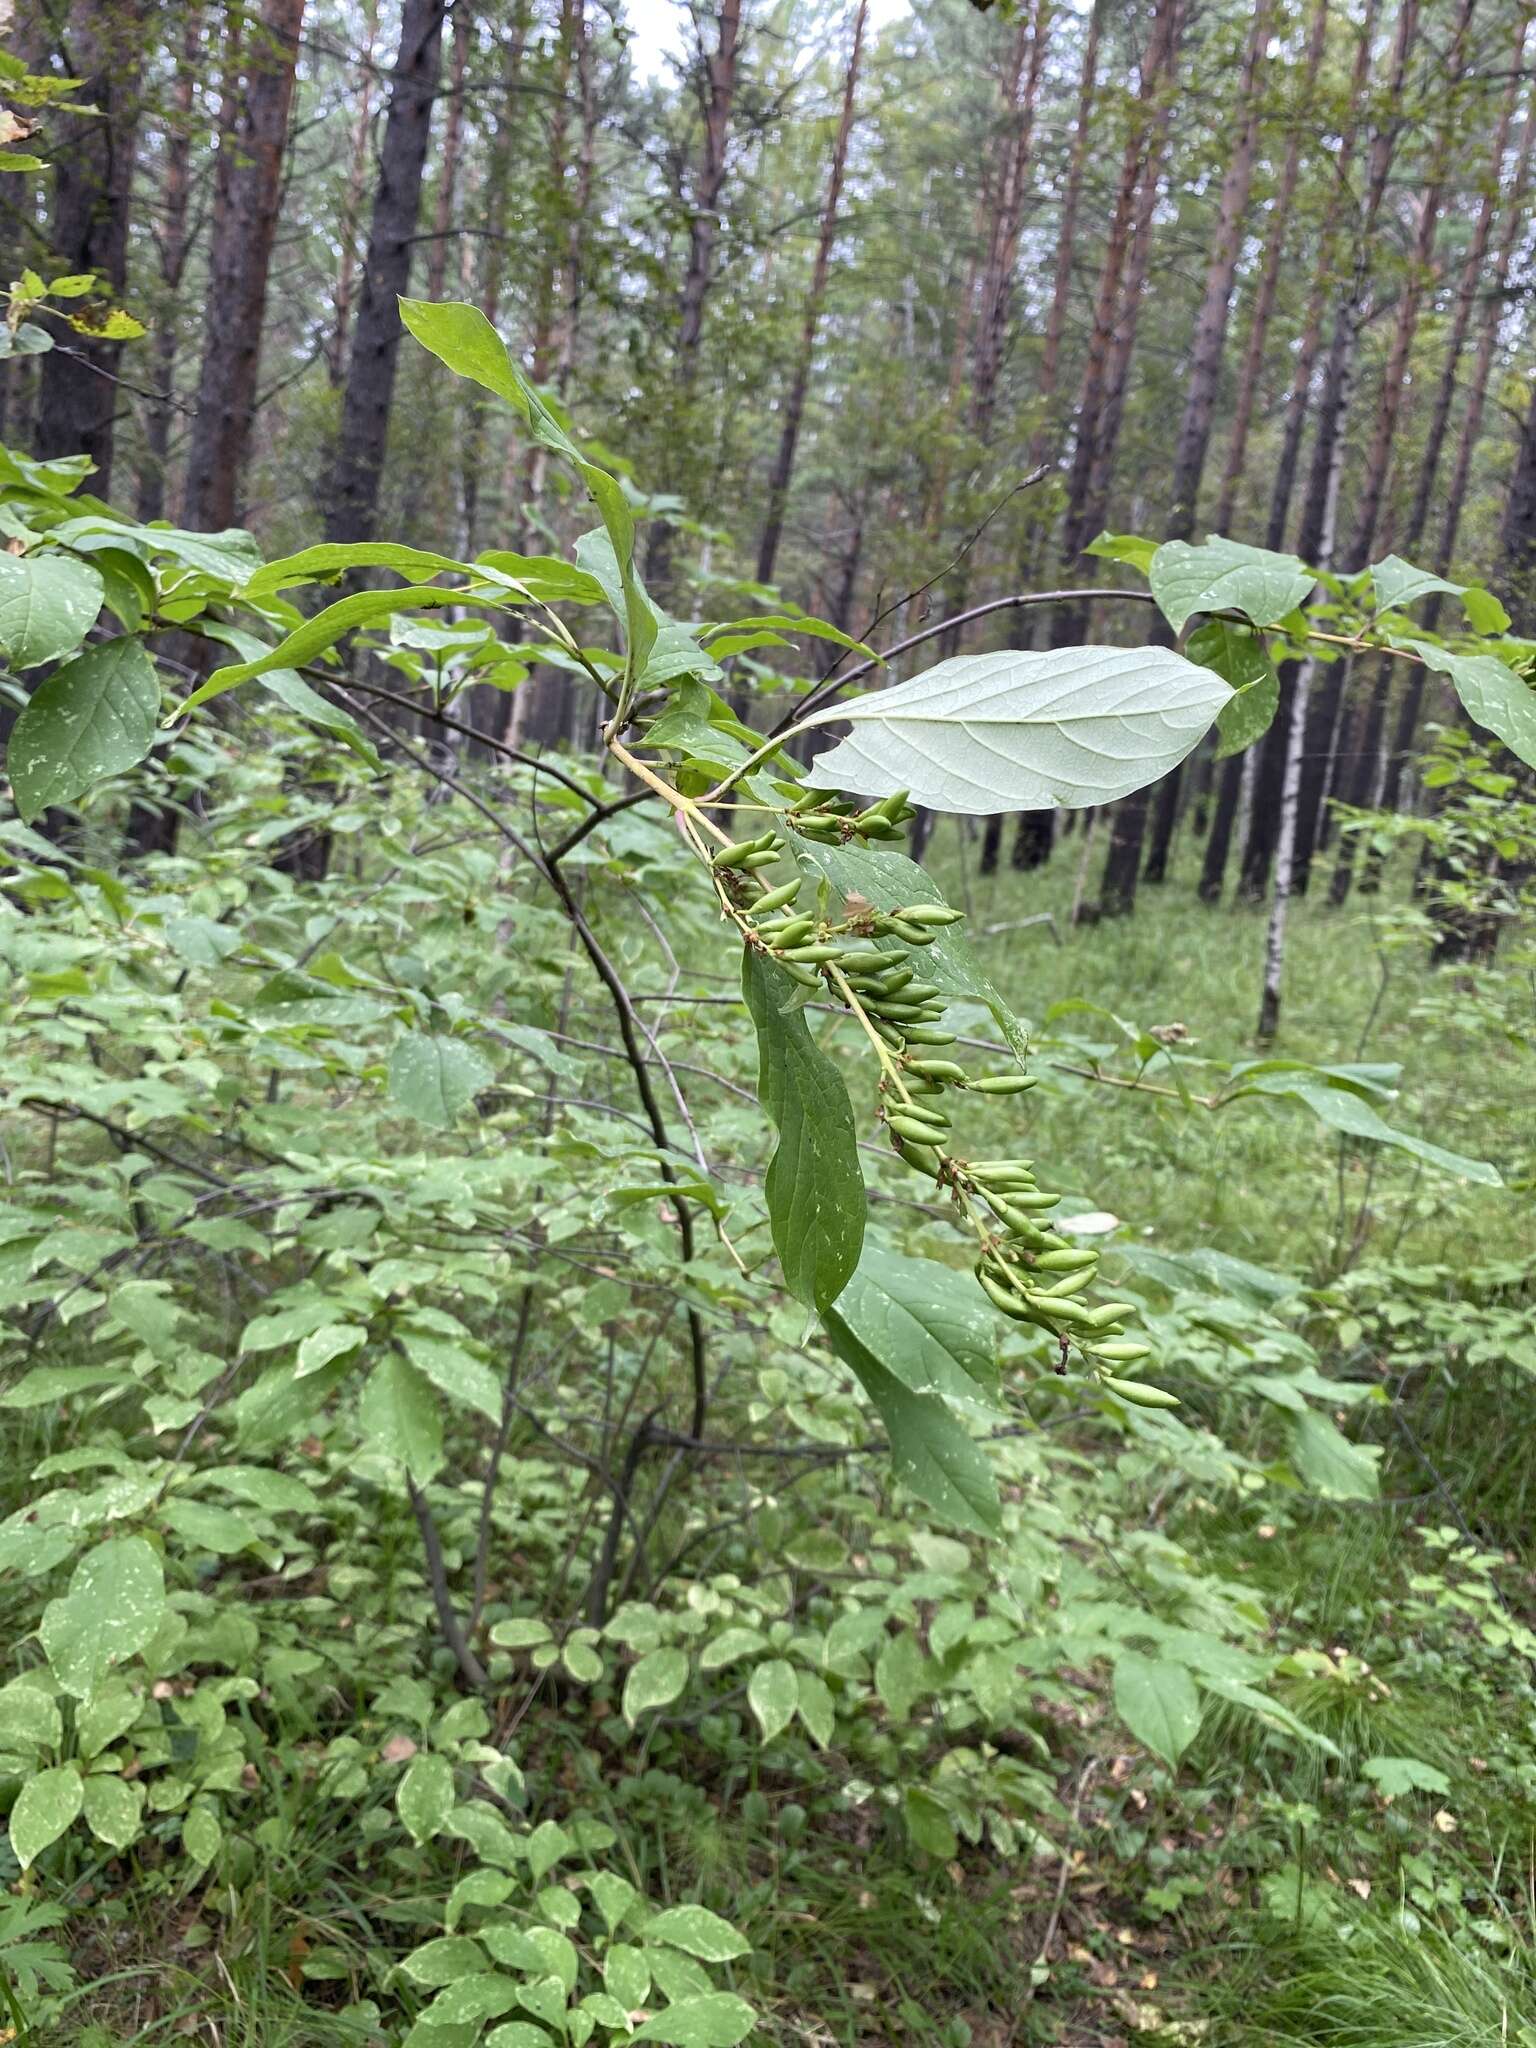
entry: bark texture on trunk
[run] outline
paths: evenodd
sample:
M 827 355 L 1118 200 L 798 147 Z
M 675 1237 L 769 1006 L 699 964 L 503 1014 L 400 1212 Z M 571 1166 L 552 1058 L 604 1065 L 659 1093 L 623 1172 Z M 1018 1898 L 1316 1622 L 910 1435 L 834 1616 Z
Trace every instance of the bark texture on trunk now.
M 837 128 L 835 132 L 809 292 L 806 299 L 801 334 L 788 391 L 784 400 L 780 436 L 769 484 L 767 508 L 757 556 L 756 581 L 767 585 L 773 581 L 815 350 L 839 228 L 842 194 L 849 146 L 854 126 L 857 89 L 869 0 L 858 0 Z
M 158 244 L 164 306 L 153 344 L 155 394 L 146 410 L 144 457 L 138 480 L 137 509 L 141 520 L 148 522 L 166 517 L 172 424 L 176 408 L 175 377 L 178 352 L 177 301 L 187 258 L 195 91 L 202 51 L 201 6 L 189 5 L 186 12 L 166 123 Z
M 141 109 L 141 47 L 146 0 L 51 0 L 40 11 L 41 42 L 54 69 L 83 82 L 78 98 L 90 114 L 59 112 L 49 117 L 52 200 L 51 252 L 61 274 L 96 273 L 115 300 L 125 287 L 137 138 Z M 33 447 L 42 460 L 87 453 L 96 466 L 91 491 L 109 496 L 122 343 L 55 328 L 55 347 L 41 358 Z
M 1041 409 L 1030 452 L 1031 468 L 1053 458 L 1060 442 L 1060 428 L 1054 410 L 1068 310 L 1071 298 L 1077 231 L 1090 138 L 1106 0 L 1093 0 L 1086 35 L 1070 154 L 1057 235 L 1051 298 L 1036 381 L 1036 397 Z
M 406 0 L 381 150 L 364 274 L 344 393 L 339 444 L 329 483 L 324 533 L 330 542 L 362 541 L 373 536 L 402 328 L 396 300 L 408 291 L 434 100 L 438 91 L 445 0 Z
M 209 246 L 208 310 L 187 465 L 183 516 L 190 527 L 214 531 L 235 525 L 241 510 L 243 482 L 257 403 L 259 362 L 272 249 L 276 232 L 304 0 L 265 0 L 259 16 L 245 20 L 238 64 L 232 62 L 226 88 L 229 101 L 222 113 Z

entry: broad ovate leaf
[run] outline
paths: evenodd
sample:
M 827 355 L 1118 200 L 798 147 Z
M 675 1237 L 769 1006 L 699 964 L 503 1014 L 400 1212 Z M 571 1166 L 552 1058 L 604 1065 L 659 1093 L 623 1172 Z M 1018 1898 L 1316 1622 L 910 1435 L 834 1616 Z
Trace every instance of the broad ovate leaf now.
M 1227 683 L 1234 693 L 1218 715 L 1215 759 L 1220 760 L 1244 751 L 1267 731 L 1278 707 L 1279 678 L 1258 634 L 1224 620 L 1210 620 L 1192 634 L 1185 647 L 1189 659 L 1209 668 Z
M 859 1371 L 859 1353 L 874 1360 L 913 1393 L 993 1402 L 997 1378 L 993 1316 L 970 1276 L 935 1261 L 866 1245 L 854 1275 L 823 1320 L 838 1354 Z
M 44 555 L 19 557 L 0 552 L 0 660 L 13 669 L 23 670 L 65 658 L 79 646 L 99 614 L 104 598 L 104 581 L 95 569 L 72 559 Z
M 893 1470 L 901 1481 L 947 1522 L 982 1535 L 996 1534 L 1001 1525 L 1001 1510 L 995 1480 L 986 1454 L 938 1395 L 911 1391 L 860 1345 L 836 1346 L 860 1381 L 888 1432 Z
M 493 1079 L 493 1070 L 483 1054 L 465 1040 L 426 1033 L 407 1033 L 397 1040 L 389 1056 L 388 1087 L 391 1099 L 412 1118 L 438 1129 L 450 1129 Z
M 1154 1659 L 1132 1651 L 1123 1651 L 1116 1661 L 1113 1684 L 1115 1707 L 1133 1735 L 1167 1764 L 1174 1766 L 1200 1728 L 1201 1710 L 1196 1686 L 1186 1666 L 1169 1659 Z
M 151 751 L 160 701 L 156 671 L 141 642 L 126 636 L 86 650 L 57 669 L 40 684 L 18 717 L 7 747 L 7 770 L 18 812 L 28 823 L 52 805 L 71 801 L 98 781 L 136 766 Z
M 43 1770 L 26 1780 L 9 1815 L 10 1847 L 24 1872 L 38 1855 L 66 1832 L 83 1809 L 84 1785 L 79 1770 L 70 1765 Z
M 89 1697 L 109 1668 L 146 1647 L 167 1613 L 163 1570 L 158 1554 L 142 1536 L 128 1536 L 105 1541 L 79 1559 L 66 1593 L 45 1606 L 38 1633 L 54 1676 L 65 1691 L 82 1700 Z
M 852 731 L 808 770 L 808 781 L 874 798 L 907 790 L 915 804 L 940 812 L 974 815 L 1107 804 L 1161 777 L 1187 757 L 1231 695 L 1221 678 L 1170 649 L 1076 647 L 1033 653 L 1010 651 L 952 658 L 903 684 L 825 708 L 804 722 L 811 727 L 847 720 Z
M 1169 623 L 1179 632 L 1191 616 L 1201 612 L 1237 612 L 1258 627 L 1276 624 L 1308 599 L 1316 578 L 1295 556 L 1211 536 L 1201 546 L 1175 540 L 1164 544 L 1154 554 L 1148 573 L 1153 594 Z

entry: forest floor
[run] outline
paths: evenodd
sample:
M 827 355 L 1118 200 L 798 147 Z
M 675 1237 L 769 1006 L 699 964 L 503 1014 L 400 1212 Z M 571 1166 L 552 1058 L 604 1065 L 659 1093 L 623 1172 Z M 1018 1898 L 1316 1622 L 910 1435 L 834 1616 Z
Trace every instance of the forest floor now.
M 1271 1613 L 1271 1647 L 1291 1658 L 1285 1702 L 1347 1754 L 1382 1766 L 1373 1787 L 1306 1750 L 1277 1749 L 1249 1717 L 1214 1718 L 1174 1772 L 1131 1752 L 1107 1704 L 1065 1714 L 1054 1764 L 1070 1834 L 1051 1854 L 1011 1859 L 969 1848 L 947 1869 L 913 1855 L 899 1828 L 791 1786 L 774 1791 L 773 1821 L 702 1798 L 625 1811 L 624 1859 L 716 1907 L 752 1941 L 763 2048 L 923 2048 L 1110 2048 L 1205 2043 L 1210 2048 L 1536 2048 L 1536 1699 L 1526 1647 L 1536 1620 L 1536 1366 L 1498 1351 L 1529 1308 L 1536 1238 L 1528 1192 L 1483 1192 L 1425 1172 L 1411 1158 L 1348 1151 L 1296 1106 L 1272 1102 L 1205 1110 L 1152 1094 L 1089 1117 L 1068 1097 L 1041 1109 L 1040 1156 L 1070 1159 L 1073 1184 L 1169 1251 L 1209 1247 L 1300 1278 L 1316 1291 L 1315 1343 L 1341 1377 L 1362 1360 L 1398 1376 L 1397 1428 L 1382 1424 L 1379 1502 L 1298 1500 L 1283 1516 L 1186 1493 L 1162 1531 L 1228 1584 L 1249 1588 Z M 65 2041 L 87 2048 L 184 2035 L 226 2048 L 326 2048 L 354 2036 L 322 2030 L 298 1994 L 321 1944 L 343 1958 L 381 1902 L 358 1891 L 347 1853 L 354 1816 L 294 1785 L 271 1816 L 283 1846 L 249 1896 L 222 1901 L 221 2002 L 210 2006 L 208 1902 L 159 1894 L 75 1960 L 97 1983 Z M 1307 899 L 1294 915 L 1281 1054 L 1321 1061 L 1400 1060 L 1405 1070 L 1394 1121 L 1446 1145 L 1529 1173 L 1532 1055 L 1518 1018 L 1521 984 L 1424 973 L 1422 940 L 1398 944 L 1407 902 L 1400 886 L 1337 911 Z M 1026 1020 L 1075 1002 L 1144 1028 L 1182 1026 L 1183 1045 L 1225 1060 L 1251 1056 L 1263 939 L 1259 915 L 1196 903 L 1187 845 L 1167 886 L 1146 892 L 1135 919 L 1073 931 L 1066 921 L 1078 843 L 1070 838 L 1044 872 L 977 877 L 973 841 L 945 831 L 932 862 L 956 902 L 966 902 L 993 977 Z M 145 1985 L 181 1974 L 203 1987 L 180 2024 Z

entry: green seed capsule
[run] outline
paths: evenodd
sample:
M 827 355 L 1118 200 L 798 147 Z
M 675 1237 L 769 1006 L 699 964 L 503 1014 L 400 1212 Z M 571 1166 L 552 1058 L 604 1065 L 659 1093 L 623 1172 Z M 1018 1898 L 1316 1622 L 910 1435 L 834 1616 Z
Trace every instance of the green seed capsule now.
M 936 930 L 913 924 L 904 919 L 892 915 L 889 921 L 889 929 L 912 946 L 926 946 L 932 944 L 938 935 Z
M 803 885 L 803 877 L 798 877 L 777 887 L 758 899 L 752 906 L 753 915 L 759 919 L 792 903 Z
M 1047 1286 L 1042 1291 L 1054 1300 L 1079 1294 L 1093 1283 L 1094 1273 L 1090 1268 L 1071 1273 Z
M 906 1164 L 933 1179 L 937 1179 L 941 1170 L 942 1160 L 940 1153 L 930 1146 L 913 1144 L 903 1139 L 898 1139 L 897 1150 L 899 1155 Z
M 904 1112 L 891 1112 L 886 1119 L 890 1127 L 898 1136 L 918 1145 L 933 1146 L 937 1134 L 930 1124 Z
M 811 989 L 821 989 L 821 977 L 811 969 L 789 959 L 782 959 L 777 962 L 783 972 L 788 975 L 800 986 Z
M 893 820 L 899 820 L 904 812 L 908 809 L 910 801 L 910 791 L 902 790 L 884 798 L 871 809 Z
M 1122 1301 L 1102 1304 L 1093 1311 L 1094 1319 L 1093 1327 L 1102 1328 L 1112 1323 L 1118 1323 L 1135 1317 L 1138 1312 L 1137 1304 Z
M 785 947 L 804 943 L 814 931 L 816 922 L 812 916 L 802 915 L 773 925 L 759 927 L 759 934 L 776 946 Z
M 815 809 L 826 801 L 826 792 L 808 786 L 800 792 L 789 805 L 789 809 L 792 814 L 801 813 Z
M 943 1081 L 955 1081 L 963 1084 L 967 1078 L 965 1070 L 955 1062 L 942 1059 L 917 1059 L 911 1063 L 911 1071 L 926 1078 Z
M 1151 1347 L 1141 1343 L 1121 1341 L 1113 1341 L 1104 1343 L 1094 1343 L 1091 1348 L 1094 1357 L 1114 1364 L 1131 1364 L 1151 1355 Z
M 753 853 L 760 850 L 754 842 L 737 842 L 717 850 L 712 857 L 712 866 L 717 869 L 728 869 L 741 867 Z
M 935 984 L 910 980 L 904 986 L 904 992 L 908 1000 L 917 1001 L 931 1001 L 942 997 L 943 993 Z
M 869 816 L 865 814 L 854 820 L 855 827 L 864 837 L 882 840 L 894 839 L 900 836 L 899 826 L 880 816 Z
M 954 1044 L 957 1035 L 936 1025 L 921 1024 L 912 1026 L 906 1033 L 907 1042 L 932 1047 Z
M 1103 1386 L 1128 1403 L 1145 1409 L 1171 1409 L 1181 1405 L 1177 1397 L 1163 1389 L 1143 1383 L 1106 1376 L 1102 1382 Z
M 873 1019 L 870 1026 L 886 1045 L 899 1053 L 904 1050 L 906 1041 L 898 1028 L 893 1025 L 889 1025 L 878 1019 Z
M 978 1269 L 976 1277 L 988 1299 L 1004 1314 L 1015 1320 L 1035 1321 L 1034 1316 L 1025 1302 L 1011 1292 L 984 1269 Z
M 990 1076 L 977 1079 L 970 1084 L 976 1092 L 996 1096 L 1009 1096 L 1024 1092 L 1036 1086 L 1037 1077 L 1023 1074 Z
M 820 963 L 839 960 L 844 951 L 840 944 L 824 941 L 800 944 L 786 950 L 784 955 L 786 959 L 802 963 Z
M 1058 1299 L 1031 1289 L 1025 1292 L 1030 1306 L 1040 1314 L 1054 1321 L 1062 1322 L 1074 1327 L 1089 1327 L 1092 1313 L 1082 1303 L 1069 1299 Z
M 921 926 L 943 927 L 962 921 L 965 913 L 943 904 L 919 903 L 902 907 L 891 913 L 893 917 Z
M 979 1176 L 1020 1174 L 1029 1176 L 1033 1161 L 1021 1158 L 977 1160 L 970 1162 L 972 1172 Z
M 779 852 L 776 848 L 750 852 L 745 859 L 738 864 L 741 872 L 752 872 L 776 864 L 780 857 Z
M 1068 1250 L 1050 1252 L 1036 1261 L 1036 1269 L 1060 1273 L 1072 1273 L 1085 1268 L 1093 1268 L 1098 1262 L 1098 1254 L 1090 1250 Z

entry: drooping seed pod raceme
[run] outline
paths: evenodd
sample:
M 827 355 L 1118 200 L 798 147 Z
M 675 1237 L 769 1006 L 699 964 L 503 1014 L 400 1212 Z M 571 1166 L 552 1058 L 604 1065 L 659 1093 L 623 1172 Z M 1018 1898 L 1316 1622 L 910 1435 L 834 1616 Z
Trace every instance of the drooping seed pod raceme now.
M 966 1094 L 1000 1101 L 1032 1089 L 1037 1077 L 1019 1072 L 974 1074 L 946 1049 L 957 1045 L 941 984 L 922 974 L 923 955 L 964 913 L 937 902 L 908 903 L 886 912 L 851 897 L 836 915 L 826 903 L 807 908 L 802 877 L 771 884 L 765 874 L 787 850 L 778 830 L 722 846 L 710 857 L 717 888 L 748 945 L 760 949 L 796 986 L 857 1017 L 880 1061 L 880 1110 L 897 1159 L 947 1193 L 979 1242 L 974 1274 L 986 1299 L 1006 1318 L 1048 1334 L 1057 1347 L 1056 1370 L 1065 1372 L 1072 1356 L 1118 1401 L 1145 1409 L 1177 1406 L 1175 1397 L 1116 1371 L 1150 1355 L 1148 1346 L 1124 1338 L 1136 1304 L 1085 1300 L 1097 1277 L 1098 1253 L 1049 1226 L 1061 1195 L 1038 1184 L 1031 1160 L 1016 1157 L 968 1159 L 954 1148 L 953 1112 Z M 820 791 L 806 790 L 791 801 L 780 819 L 787 832 L 819 845 L 879 841 L 897 836 L 911 808 L 902 794 L 863 809 Z

